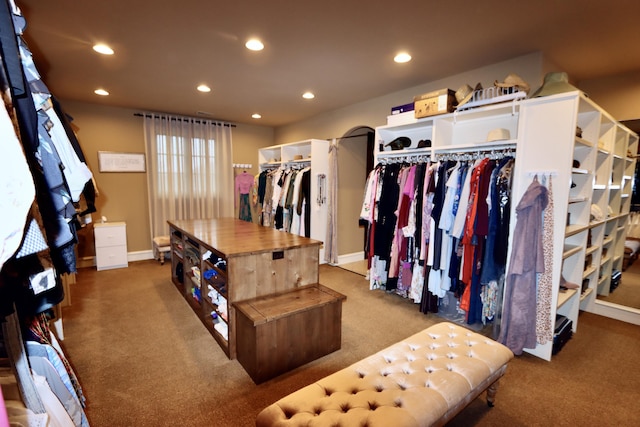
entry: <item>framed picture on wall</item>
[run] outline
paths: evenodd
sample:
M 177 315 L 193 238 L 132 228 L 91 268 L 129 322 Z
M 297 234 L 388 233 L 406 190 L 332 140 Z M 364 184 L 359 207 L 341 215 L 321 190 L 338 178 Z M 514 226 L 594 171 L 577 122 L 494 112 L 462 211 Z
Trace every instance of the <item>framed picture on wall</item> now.
M 99 172 L 146 172 L 145 153 L 140 153 L 110 152 L 111 151 L 98 151 Z

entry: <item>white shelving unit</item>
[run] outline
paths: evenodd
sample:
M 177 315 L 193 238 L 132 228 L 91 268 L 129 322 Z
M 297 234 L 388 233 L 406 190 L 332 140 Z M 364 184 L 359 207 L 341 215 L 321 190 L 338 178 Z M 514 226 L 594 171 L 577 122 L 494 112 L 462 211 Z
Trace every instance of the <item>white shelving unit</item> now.
M 310 139 L 301 141 L 267 147 L 260 149 L 258 155 L 258 160 L 260 171 L 280 167 L 311 167 L 311 194 L 310 198 L 311 208 L 311 222 L 310 238 L 324 242 L 326 238 L 327 224 L 327 196 L 326 192 L 328 188 L 328 158 L 329 140 Z M 324 264 L 324 247 L 320 248 L 320 262 Z
M 516 159 L 512 184 L 512 217 L 509 247 L 510 253 L 516 219 L 515 208 L 536 174 L 551 175 L 554 202 L 553 289 L 552 306 L 550 312 L 552 325 L 559 313 L 573 321 L 573 331 L 577 331 L 579 310 L 597 312 L 596 295 L 608 293 L 612 271 L 622 267 L 627 218 L 629 213 L 632 181 L 635 169 L 635 158 L 627 153 L 637 153 L 638 136 L 620 124 L 588 98 L 577 91 L 544 97 L 504 103 L 416 120 L 409 115 L 394 117 L 391 124 L 376 129 L 375 163 L 402 156 L 408 161 L 429 155 L 433 160 L 439 153 L 460 152 L 486 152 L 495 149 L 513 148 Z M 490 143 L 484 142 L 489 131 L 497 128 L 509 129 L 512 140 Z M 393 151 L 385 145 L 399 136 L 409 137 L 413 142 L 407 149 Z M 525 351 L 547 360 L 551 359 L 552 341 Z M 577 290 L 560 291 L 561 277 L 580 286 Z M 591 216 L 593 203 L 603 214 L 603 218 L 596 220 Z M 416 148 L 418 140 L 431 139 L 431 148 Z

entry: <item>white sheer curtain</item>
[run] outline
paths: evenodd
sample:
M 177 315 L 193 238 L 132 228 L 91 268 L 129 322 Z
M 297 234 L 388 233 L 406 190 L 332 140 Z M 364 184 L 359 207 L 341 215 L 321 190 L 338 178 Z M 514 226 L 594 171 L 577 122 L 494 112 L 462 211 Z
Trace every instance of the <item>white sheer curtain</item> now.
M 229 124 L 196 118 L 170 116 L 154 113 L 144 114 L 144 128 L 147 168 L 151 237 L 168 235 L 167 220 L 204 219 L 234 216 L 232 152 L 232 130 Z

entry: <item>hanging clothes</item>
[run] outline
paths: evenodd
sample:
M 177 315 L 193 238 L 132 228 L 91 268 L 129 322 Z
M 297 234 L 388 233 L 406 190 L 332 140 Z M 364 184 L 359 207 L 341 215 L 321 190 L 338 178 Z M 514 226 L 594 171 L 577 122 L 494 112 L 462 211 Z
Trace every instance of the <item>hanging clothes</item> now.
M 487 254 L 486 241 L 490 238 L 492 247 L 501 249 L 491 254 L 500 260 L 490 260 L 494 271 L 496 263 L 504 270 L 508 237 L 508 214 L 513 156 L 503 155 L 496 158 L 480 157 L 471 165 L 467 159 L 445 159 L 437 163 L 407 164 L 403 161 L 378 164 L 367 177 L 360 217 L 368 222 L 367 235 L 370 289 L 384 289 L 412 299 L 419 304 L 422 312 L 438 312 L 438 306 L 449 291 L 453 293 L 448 301 L 463 298 L 462 305 L 467 323 L 490 322 L 501 307 L 495 286 L 487 287 L 481 279 Z M 491 211 L 495 217 L 490 221 Z
M 27 22 L 13 1 L 6 1 L 0 5 L 0 20 L 3 31 L 0 37 L 0 90 L 3 94 L 0 104 L 0 134 L 3 143 L 2 178 L 2 206 L 6 219 L 0 230 L 2 241 L 0 256 L 0 318 L 4 320 L 1 335 L 25 409 L 35 415 L 45 415 L 28 420 L 67 426 L 89 426 L 83 410 L 84 397 L 54 336 L 47 330 L 46 343 L 29 341 L 48 327 L 49 318 L 44 314 L 62 301 L 64 296 L 60 274 L 76 272 L 75 245 L 77 241 L 76 230 L 80 226 L 78 216 L 95 211 L 95 191 L 91 174 L 67 116 L 41 79 L 22 34 Z M 36 318 L 41 323 L 31 338 L 26 336 L 30 318 Z
M 502 306 L 501 302 L 503 291 L 507 252 L 506 251 L 508 242 L 501 240 L 508 236 L 510 205 L 511 172 L 514 161 L 513 157 L 504 157 L 499 163 L 492 173 L 487 201 L 489 206 L 489 219 L 485 250 L 480 281 L 482 287 L 481 291 L 482 311 L 482 323 L 486 325 L 488 321 L 493 321 Z
M 553 243 L 554 239 L 553 232 L 554 220 L 553 215 L 554 207 L 553 202 L 552 179 L 550 175 L 548 178 L 548 203 L 544 211 L 543 241 L 544 271 L 539 278 L 537 295 L 536 322 L 537 343 L 544 344 L 553 340 L 554 328 L 553 320 L 551 314 L 553 287 L 552 275 L 553 269 Z
M 542 240 L 543 228 L 542 214 L 548 203 L 548 193 L 546 188 L 540 184 L 536 176 L 529 186 L 516 208 L 517 220 L 513 240 L 513 244 L 506 281 L 502 322 L 500 335 L 498 341 L 510 348 L 517 355 L 521 355 L 524 348 L 534 348 L 537 342 L 536 333 L 536 275 L 544 272 L 544 261 Z
M 35 198 L 32 202 L 27 215 L 16 215 L 16 219 L 26 227 L 15 235 L 20 239 L 20 246 L 3 255 L 3 265 L 0 292 L 2 301 L 0 311 L 5 314 L 13 310 L 14 301 L 23 314 L 35 314 L 49 309 L 61 301 L 64 295 L 59 274 L 76 272 L 75 246 L 77 242 L 76 231 L 79 226 L 77 205 L 83 195 L 87 206 L 84 213 L 95 211 L 93 204 L 95 193 L 92 182 L 92 176 L 86 164 L 78 142 L 70 128 L 68 118 L 41 80 L 28 47 L 22 38 L 22 32 L 27 24 L 15 5 L 11 11 L 3 9 L 3 19 L 10 18 L 10 23 L 1 41 L 2 62 L 20 66 L 0 69 L 0 85 L 5 96 L 3 106 L 14 120 L 9 124 L 5 119 L 1 128 L 3 139 L 7 144 L 7 158 L 11 158 L 12 152 L 10 145 L 18 137 L 35 192 Z M 12 166 L 16 168 L 11 175 L 15 183 L 20 176 L 18 169 L 20 162 L 16 161 Z M 13 191 L 20 190 L 27 199 L 34 193 L 25 187 L 21 190 L 16 186 Z M 9 39 L 9 33 L 14 33 L 14 38 Z M 20 210 L 20 203 L 14 206 Z
M 298 197 L 298 203 L 296 207 L 297 214 L 302 216 L 301 221 L 301 228 L 303 225 L 305 229 L 301 229 L 300 234 L 306 237 L 310 237 L 311 229 L 311 173 L 310 168 L 302 172 L 303 176 L 300 185 L 300 193 Z
M 293 182 L 292 189 L 292 198 L 290 204 L 292 217 L 291 222 L 290 233 L 300 235 L 300 231 L 302 230 L 302 217 L 294 207 L 297 207 L 298 203 L 300 199 L 303 173 L 297 173 Z M 300 172 L 304 172 L 307 170 L 304 169 Z
M 245 171 L 235 176 L 235 184 L 236 206 L 239 210 L 239 219 L 250 222 L 252 222 L 250 199 L 250 194 L 254 185 L 254 177 Z
M 311 166 L 306 166 L 301 169 L 281 166 L 276 169 L 267 169 L 262 171 L 255 180 L 257 184 L 256 196 L 257 202 L 261 207 L 258 221 L 261 225 L 303 236 L 310 237 L 311 229 Z

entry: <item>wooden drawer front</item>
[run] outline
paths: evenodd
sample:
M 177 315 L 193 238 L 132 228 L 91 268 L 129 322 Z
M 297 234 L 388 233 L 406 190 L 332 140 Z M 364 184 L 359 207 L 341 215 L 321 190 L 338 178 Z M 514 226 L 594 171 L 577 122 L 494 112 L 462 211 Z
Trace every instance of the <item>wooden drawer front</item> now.
M 279 251 L 230 257 L 228 261 L 228 281 L 231 285 L 229 289 L 231 301 L 240 301 L 287 291 L 303 286 L 318 283 L 319 279 L 318 261 L 319 257 L 319 245 L 300 248 L 292 248 Z
M 94 228 L 95 244 L 96 248 L 100 247 L 117 246 L 122 245 L 126 245 L 126 226 L 96 226 Z
M 96 247 L 96 259 L 97 269 L 100 270 L 112 268 L 119 268 L 128 266 L 127 252 L 125 246 L 111 246 L 107 247 Z

